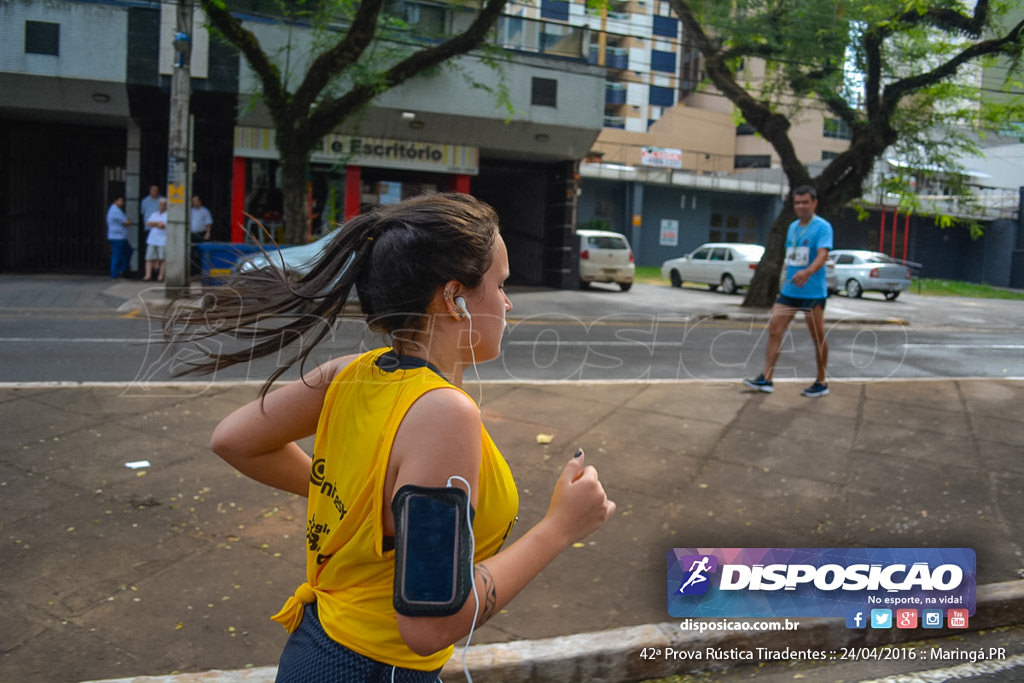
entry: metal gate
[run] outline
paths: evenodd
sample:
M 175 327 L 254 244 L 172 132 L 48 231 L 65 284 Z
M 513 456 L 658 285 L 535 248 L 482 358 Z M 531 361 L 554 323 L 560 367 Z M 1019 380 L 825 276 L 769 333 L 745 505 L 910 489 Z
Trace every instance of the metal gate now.
M 124 129 L 6 121 L 1 127 L 7 176 L 0 193 L 0 269 L 7 271 L 58 272 L 106 272 L 109 264 L 109 248 L 106 237 L 105 213 L 114 194 L 124 193 L 126 138 Z

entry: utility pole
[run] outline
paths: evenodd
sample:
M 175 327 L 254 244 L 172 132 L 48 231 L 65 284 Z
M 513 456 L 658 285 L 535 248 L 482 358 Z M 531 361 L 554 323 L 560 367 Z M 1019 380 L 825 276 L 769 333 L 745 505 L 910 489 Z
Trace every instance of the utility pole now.
M 193 19 L 192 0 L 177 0 L 176 31 L 173 39 L 174 59 L 171 79 L 168 144 L 168 185 L 167 189 L 168 207 L 167 242 L 165 252 L 165 291 L 167 298 L 175 298 L 190 293 L 189 276 L 190 264 L 188 218 L 191 166 L 189 138 L 189 123 L 191 35 Z

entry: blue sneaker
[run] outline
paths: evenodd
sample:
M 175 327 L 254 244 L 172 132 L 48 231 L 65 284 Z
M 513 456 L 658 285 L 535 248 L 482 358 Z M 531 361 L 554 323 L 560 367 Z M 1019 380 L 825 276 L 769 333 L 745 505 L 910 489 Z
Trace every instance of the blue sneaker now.
M 763 373 L 753 380 L 744 379 L 743 382 L 747 387 L 766 393 L 771 393 L 774 391 L 773 382 L 765 379 Z
M 816 397 L 823 397 L 829 394 L 828 384 L 815 381 L 812 385 L 801 392 L 803 396 L 815 398 Z

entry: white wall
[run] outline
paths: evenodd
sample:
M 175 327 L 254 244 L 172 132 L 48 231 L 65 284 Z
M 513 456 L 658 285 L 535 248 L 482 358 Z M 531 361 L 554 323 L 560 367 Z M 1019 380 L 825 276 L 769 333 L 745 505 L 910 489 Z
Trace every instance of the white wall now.
M 26 2 L 22 0 L 0 2 L 0 72 L 123 83 L 126 79 L 127 51 L 127 13 L 124 8 L 85 3 L 43 2 Z M 25 24 L 27 20 L 60 23 L 59 56 L 25 54 Z

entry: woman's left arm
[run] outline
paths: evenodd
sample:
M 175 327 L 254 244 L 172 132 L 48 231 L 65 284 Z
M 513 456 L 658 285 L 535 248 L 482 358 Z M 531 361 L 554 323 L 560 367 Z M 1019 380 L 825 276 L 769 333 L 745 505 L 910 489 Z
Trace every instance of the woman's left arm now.
M 252 479 L 279 489 L 303 496 L 307 496 L 311 472 L 311 458 L 295 442 L 315 433 L 326 390 L 336 373 L 351 361 L 354 356 L 332 360 L 309 372 L 304 377 L 267 394 L 264 398 L 255 400 L 236 410 L 218 424 L 211 438 L 211 449 L 239 471 Z

